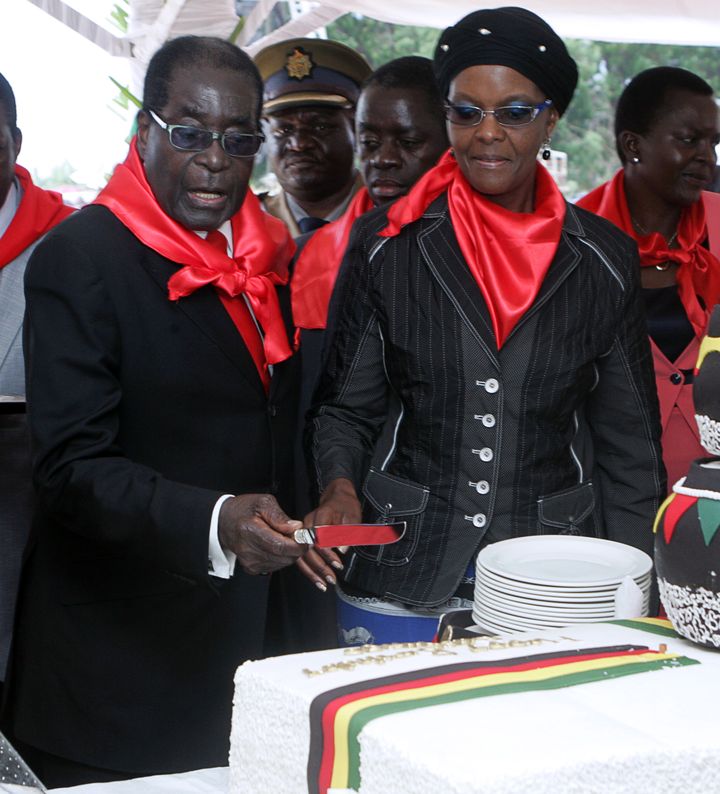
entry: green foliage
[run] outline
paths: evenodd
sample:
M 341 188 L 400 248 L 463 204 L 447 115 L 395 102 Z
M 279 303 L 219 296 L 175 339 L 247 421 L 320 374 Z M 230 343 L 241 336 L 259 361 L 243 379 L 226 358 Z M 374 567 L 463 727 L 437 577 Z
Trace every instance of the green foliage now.
M 431 28 L 404 26 L 381 22 L 354 14 L 346 14 L 327 26 L 327 37 L 341 42 L 361 53 L 370 63 L 375 68 L 395 58 L 407 55 L 419 55 L 431 58 L 438 36 L 438 31 Z
M 236 43 L 237 39 L 242 31 L 244 27 L 246 22 L 246 17 L 240 16 L 236 25 L 228 38 L 231 43 Z
M 76 184 L 72 177 L 75 169 L 67 160 L 61 164 L 54 167 L 49 175 L 41 180 L 43 188 L 55 188 L 72 184 Z
M 612 43 L 582 40 L 569 40 L 567 44 L 579 67 L 580 77 L 578 88 L 568 111 L 556 128 L 552 143 L 553 148 L 567 153 L 569 178 L 566 193 L 570 196 L 584 193 L 611 177 L 620 165 L 615 149 L 613 126 L 615 104 L 625 84 L 635 75 L 645 69 L 662 65 L 678 66 L 696 73 L 720 92 L 720 55 L 718 48 L 652 44 Z M 346 14 L 327 27 L 328 37 L 342 42 L 362 53 L 375 68 L 392 59 L 406 55 L 423 55 L 431 58 L 440 31 L 429 28 L 401 26 L 380 22 L 354 14 Z
M 142 101 L 134 95 L 127 86 L 122 84 L 111 76 L 109 78 L 113 84 L 117 87 L 119 92 L 118 96 L 113 99 L 115 103 L 125 110 L 133 110 L 142 108 Z
M 114 78 L 111 75 L 109 78 L 118 89 L 119 92 L 117 96 L 113 98 L 113 106 L 109 106 L 114 113 L 122 118 L 126 118 L 129 112 L 134 112 L 136 106 L 141 108 L 141 103 L 132 93 L 127 86 L 122 85 Z M 120 0 L 114 4 L 112 12 L 110 14 L 110 18 L 114 25 L 125 35 L 128 33 L 128 21 L 130 0 Z
M 567 46 L 578 65 L 580 77 L 574 97 L 565 115 L 556 128 L 552 144 L 553 148 L 568 153 L 568 184 L 565 191 L 569 197 L 586 192 L 609 178 L 618 166 L 614 145 L 613 123 L 614 109 L 607 95 L 607 73 L 603 56 L 603 43 L 588 41 L 570 41 Z
M 110 14 L 110 18 L 115 25 L 125 34 L 126 34 L 128 30 L 129 0 L 121 0 L 121 3 L 115 3 L 112 11 Z

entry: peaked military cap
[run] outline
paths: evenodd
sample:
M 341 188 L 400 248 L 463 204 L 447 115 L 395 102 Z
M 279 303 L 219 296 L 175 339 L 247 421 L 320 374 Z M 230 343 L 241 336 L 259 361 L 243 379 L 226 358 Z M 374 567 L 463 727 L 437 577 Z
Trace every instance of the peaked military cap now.
M 346 45 L 330 40 L 307 38 L 287 39 L 270 45 L 259 52 L 254 59 L 264 83 L 264 97 L 263 112 L 268 113 L 294 106 L 309 105 L 352 107 L 357 103 L 361 84 L 371 73 L 372 69 L 364 57 Z

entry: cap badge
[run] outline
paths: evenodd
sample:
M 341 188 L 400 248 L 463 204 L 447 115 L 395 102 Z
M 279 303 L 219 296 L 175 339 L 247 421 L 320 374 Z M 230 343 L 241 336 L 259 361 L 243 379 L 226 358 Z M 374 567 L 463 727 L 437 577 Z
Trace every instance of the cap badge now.
M 312 70 L 315 65 L 311 59 L 310 55 L 302 50 L 302 48 L 297 47 L 288 55 L 285 67 L 289 77 L 294 79 L 301 80 L 310 75 Z

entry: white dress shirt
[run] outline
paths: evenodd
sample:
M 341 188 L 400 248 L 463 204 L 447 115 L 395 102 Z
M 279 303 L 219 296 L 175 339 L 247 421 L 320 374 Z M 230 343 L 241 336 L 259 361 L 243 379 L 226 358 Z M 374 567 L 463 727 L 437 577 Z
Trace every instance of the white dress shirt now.
M 237 556 L 231 551 L 222 549 L 218 536 L 219 517 L 222 504 L 228 499 L 233 498 L 232 494 L 225 494 L 217 501 L 212 512 L 209 534 L 208 555 L 208 574 L 220 578 L 228 579 L 233 575 Z M 228 242 L 228 255 L 232 255 L 232 231 L 229 219 L 218 229 L 225 237 Z M 196 231 L 198 235 L 204 239 L 207 235 L 207 231 Z
M 10 186 L 8 193 L 4 202 L 0 208 L 0 239 L 4 235 L 13 219 L 17 210 L 21 196 L 15 179 Z

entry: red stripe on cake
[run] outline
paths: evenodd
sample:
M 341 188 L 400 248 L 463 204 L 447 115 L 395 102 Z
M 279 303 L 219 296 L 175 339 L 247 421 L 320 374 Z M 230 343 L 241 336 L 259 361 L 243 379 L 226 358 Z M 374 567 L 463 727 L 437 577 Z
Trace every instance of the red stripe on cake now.
M 605 658 L 640 655 L 650 651 L 646 646 L 624 645 L 574 650 L 520 657 L 499 661 L 461 663 L 439 667 L 426 668 L 377 679 L 366 680 L 325 692 L 314 699 L 310 707 L 310 749 L 308 763 L 308 794 L 325 794 L 331 783 L 335 752 L 334 739 L 334 723 L 339 708 L 358 700 L 397 691 L 448 683 L 477 676 L 513 672 L 521 673 L 530 670 Z

